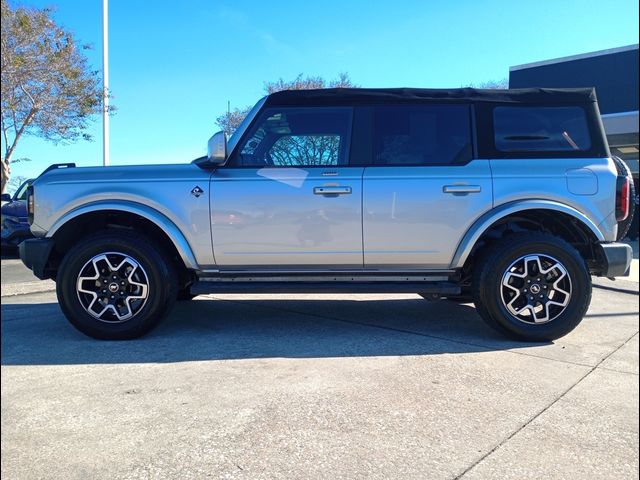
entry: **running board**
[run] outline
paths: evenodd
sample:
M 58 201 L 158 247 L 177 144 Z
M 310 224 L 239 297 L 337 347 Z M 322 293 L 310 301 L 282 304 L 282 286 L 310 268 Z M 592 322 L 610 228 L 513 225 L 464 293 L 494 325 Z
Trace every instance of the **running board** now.
M 328 294 L 335 293 L 419 293 L 437 295 L 459 295 L 462 289 L 454 282 L 361 282 L 356 281 L 346 282 L 335 281 L 327 282 L 312 282 L 306 281 L 284 282 L 268 281 L 264 282 L 258 281 L 197 281 L 190 286 L 190 291 L 193 295 L 220 293 L 250 293 L 254 294 L 265 293 L 324 293 Z

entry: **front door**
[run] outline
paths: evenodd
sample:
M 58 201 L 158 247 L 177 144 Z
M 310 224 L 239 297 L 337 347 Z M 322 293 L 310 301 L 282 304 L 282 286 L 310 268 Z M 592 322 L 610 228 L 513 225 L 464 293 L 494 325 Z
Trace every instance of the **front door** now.
M 363 167 L 349 167 L 349 142 L 353 109 L 340 107 L 271 107 L 263 112 L 232 154 L 226 165 L 216 170 L 211 177 L 211 217 L 214 254 L 217 265 L 227 269 L 260 270 L 340 269 L 359 269 L 363 267 L 362 244 L 362 183 Z

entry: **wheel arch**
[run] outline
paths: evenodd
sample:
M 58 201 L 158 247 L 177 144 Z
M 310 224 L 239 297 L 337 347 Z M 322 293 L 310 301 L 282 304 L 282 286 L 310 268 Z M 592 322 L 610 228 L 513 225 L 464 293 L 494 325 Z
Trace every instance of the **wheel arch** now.
M 56 240 L 56 250 L 64 249 L 66 244 L 84 234 L 99 230 L 104 227 L 109 226 L 135 227 L 150 234 L 154 240 L 158 240 L 162 245 L 181 260 L 186 269 L 197 269 L 198 265 L 192 250 L 185 236 L 175 224 L 163 214 L 152 208 L 144 205 L 131 202 L 111 202 L 96 202 L 84 205 L 67 213 L 57 220 L 48 231 L 46 236 Z
M 537 213 L 542 217 L 541 222 L 547 220 L 558 225 L 563 225 L 563 220 L 572 220 L 579 230 L 575 235 L 582 235 L 592 243 L 605 241 L 605 237 L 594 222 L 581 212 L 570 206 L 556 202 L 544 200 L 536 201 L 514 202 L 500 206 L 488 212 L 477 220 L 467 231 L 457 248 L 450 266 L 452 269 L 464 267 L 470 257 L 486 237 L 502 225 L 508 224 L 510 220 L 521 219 L 530 220 Z M 570 228 L 565 224 L 565 230 Z

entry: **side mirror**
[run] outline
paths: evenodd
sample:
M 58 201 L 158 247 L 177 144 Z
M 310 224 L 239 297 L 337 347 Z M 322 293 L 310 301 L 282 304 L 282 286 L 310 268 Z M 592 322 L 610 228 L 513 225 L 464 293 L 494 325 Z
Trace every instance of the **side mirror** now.
M 2 195 L 1 193 L 1 201 L 5 202 L 10 202 L 12 201 L 12 197 L 11 195 L 7 193 L 3 193 Z
M 220 165 L 224 164 L 227 159 L 227 135 L 222 131 L 215 133 L 209 140 L 208 143 L 207 157 L 209 164 Z

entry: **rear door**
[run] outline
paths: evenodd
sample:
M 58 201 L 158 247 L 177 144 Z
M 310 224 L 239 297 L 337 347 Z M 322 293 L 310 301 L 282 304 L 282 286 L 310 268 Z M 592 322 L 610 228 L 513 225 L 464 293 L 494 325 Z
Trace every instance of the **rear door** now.
M 489 160 L 474 159 L 473 148 L 471 106 L 462 104 L 428 105 L 385 105 L 372 108 L 372 164 L 366 168 L 363 179 L 363 227 L 365 268 L 400 269 L 447 269 L 464 234 L 477 218 L 492 207 L 492 182 Z
M 362 167 L 349 167 L 349 152 L 351 133 L 352 107 L 272 107 L 263 111 L 225 166 L 216 170 L 211 177 L 211 216 L 214 253 L 217 265 L 228 268 L 263 270 L 312 269 L 362 269 Z

